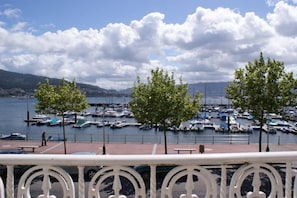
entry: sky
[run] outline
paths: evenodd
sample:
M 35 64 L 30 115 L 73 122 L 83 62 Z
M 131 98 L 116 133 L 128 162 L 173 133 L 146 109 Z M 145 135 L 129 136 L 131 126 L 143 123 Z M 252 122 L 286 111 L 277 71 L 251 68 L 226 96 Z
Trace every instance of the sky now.
M 234 77 L 234 71 L 239 68 L 243 68 L 249 61 L 259 58 L 260 51 L 267 58 L 283 61 L 287 72 L 297 73 L 297 0 L 150 0 L 6 0 L 0 0 L 0 69 L 8 71 L 65 79 L 94 85 L 108 89 L 124 89 L 132 87 L 138 75 L 145 83 L 153 69 L 160 68 L 170 73 L 173 72 L 176 79 L 182 78 L 183 82 L 191 84 L 202 82 L 222 82 L 231 81 Z

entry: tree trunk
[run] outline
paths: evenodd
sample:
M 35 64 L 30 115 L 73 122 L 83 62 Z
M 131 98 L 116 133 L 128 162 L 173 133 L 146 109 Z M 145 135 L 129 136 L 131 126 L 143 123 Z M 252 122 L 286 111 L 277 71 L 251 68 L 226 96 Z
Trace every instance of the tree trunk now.
M 63 111 L 62 117 L 62 121 L 63 131 L 64 145 L 64 154 L 67 154 L 66 145 L 66 138 L 65 123 L 64 113 Z
M 259 135 L 259 152 L 261 152 L 262 148 L 261 150 L 262 144 L 262 142 L 261 144 L 262 140 L 262 132 L 263 128 L 262 130 L 263 125 L 261 122 L 260 126 Z
M 259 152 L 263 151 L 262 150 L 262 135 L 264 120 L 264 112 L 261 112 L 260 124 L 259 137 Z
M 164 136 L 164 140 L 165 154 L 169 153 L 167 151 L 167 139 L 166 130 L 167 132 L 166 128 L 166 124 L 164 122 L 163 126 Z
M 167 151 L 167 140 L 166 131 L 164 128 L 164 142 L 165 150 L 165 154 L 169 153 Z

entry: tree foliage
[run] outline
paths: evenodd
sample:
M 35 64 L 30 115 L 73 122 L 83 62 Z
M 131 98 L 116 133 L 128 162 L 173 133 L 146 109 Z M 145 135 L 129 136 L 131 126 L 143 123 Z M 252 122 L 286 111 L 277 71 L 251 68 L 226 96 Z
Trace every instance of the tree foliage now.
M 245 68 L 241 68 L 236 70 L 234 75 L 234 79 L 226 89 L 227 98 L 231 99 L 233 107 L 239 107 L 245 110 L 250 110 L 255 119 L 260 122 L 259 145 L 259 151 L 261 151 L 262 131 L 263 124 L 265 123 L 265 114 L 274 113 L 282 114 L 283 110 L 283 107 L 296 105 L 297 91 L 296 93 L 297 82 L 294 78 L 292 72 L 285 72 L 285 67 L 283 62 L 274 60 L 268 58 L 266 62 L 261 51 L 259 59 L 255 59 L 254 62 L 248 62 Z
M 80 112 L 87 108 L 88 104 L 85 95 L 81 93 L 80 89 L 76 85 L 75 81 L 67 82 L 62 78 L 61 84 L 56 86 L 50 84 L 48 79 L 45 83 L 38 83 L 38 89 L 36 90 L 34 95 L 38 102 L 35 106 L 36 108 L 36 112 L 41 113 L 58 114 L 62 115 L 63 120 L 62 121 L 63 125 L 64 143 L 64 151 L 66 155 L 66 137 L 64 119 L 64 113 L 68 111 Z
M 160 125 L 164 130 L 164 134 L 165 152 L 167 155 L 167 151 L 166 128 L 169 126 L 178 126 L 182 122 L 190 119 L 197 114 L 200 108 L 200 101 L 201 95 L 197 94 L 194 98 L 187 94 L 188 89 L 188 85 L 183 83 L 182 78 L 177 86 L 174 79 L 174 75 L 157 68 L 157 69 L 151 71 L 151 79 L 149 76 L 147 79 L 147 83 L 143 83 L 138 76 L 134 84 L 131 97 L 132 99 L 129 105 L 137 121 L 144 124 L 155 125 L 155 126 Z
M 35 96 L 39 102 L 35 106 L 37 112 L 42 113 L 50 113 L 54 114 L 57 113 L 62 114 L 68 111 L 80 112 L 88 107 L 88 104 L 85 95 L 81 93 L 80 89 L 76 85 L 75 81 L 67 82 L 62 78 L 61 84 L 56 86 L 49 84 L 49 79 L 44 83 L 39 83 L 38 88 L 35 92 Z

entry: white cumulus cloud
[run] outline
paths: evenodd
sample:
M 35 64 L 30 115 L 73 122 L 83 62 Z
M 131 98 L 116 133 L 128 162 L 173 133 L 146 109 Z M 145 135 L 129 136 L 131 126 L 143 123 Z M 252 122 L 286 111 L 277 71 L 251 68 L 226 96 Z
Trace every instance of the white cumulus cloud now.
M 26 22 L 16 24 L 13 29 L 0 25 L 0 68 L 7 70 L 59 78 L 76 79 L 76 81 L 97 85 L 101 87 L 119 89 L 131 87 L 138 76 L 145 80 L 153 68 L 160 67 L 174 73 L 178 79 L 181 75 L 183 80 L 189 83 L 204 81 L 230 81 L 233 77 L 234 69 L 242 67 L 248 62 L 258 57 L 261 50 L 266 57 L 284 61 L 287 69 L 296 73 L 297 41 L 297 13 L 297 7 L 282 1 L 275 3 L 275 7 L 272 12 L 268 14 L 266 18 L 262 18 L 253 12 L 241 13 L 227 8 L 207 9 L 199 7 L 192 13 L 185 17 L 184 22 L 174 24 L 165 22 L 166 15 L 158 12 L 149 13 L 138 20 L 134 20 L 127 24 L 119 23 L 111 23 L 100 29 L 91 28 L 84 30 L 80 30 L 75 27 L 54 32 L 47 32 L 37 35 L 24 30 L 24 26 L 28 26 Z
M 0 15 L 10 18 L 18 18 L 21 14 L 22 13 L 20 9 L 15 9 L 17 8 L 11 9 L 12 8 L 8 8 L 0 12 Z

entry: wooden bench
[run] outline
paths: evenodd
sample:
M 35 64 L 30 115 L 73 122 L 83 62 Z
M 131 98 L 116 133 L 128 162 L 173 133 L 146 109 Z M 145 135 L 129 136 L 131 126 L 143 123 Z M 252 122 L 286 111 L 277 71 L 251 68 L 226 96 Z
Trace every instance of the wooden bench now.
M 191 155 L 193 151 L 197 151 L 196 150 L 195 148 L 175 148 L 174 151 L 177 151 L 178 155 L 179 154 L 181 153 L 179 152 L 188 151 Z
M 28 149 L 32 149 L 32 152 L 35 152 L 35 149 L 40 147 L 36 145 L 21 145 L 17 147 L 21 149 L 21 150 Z

